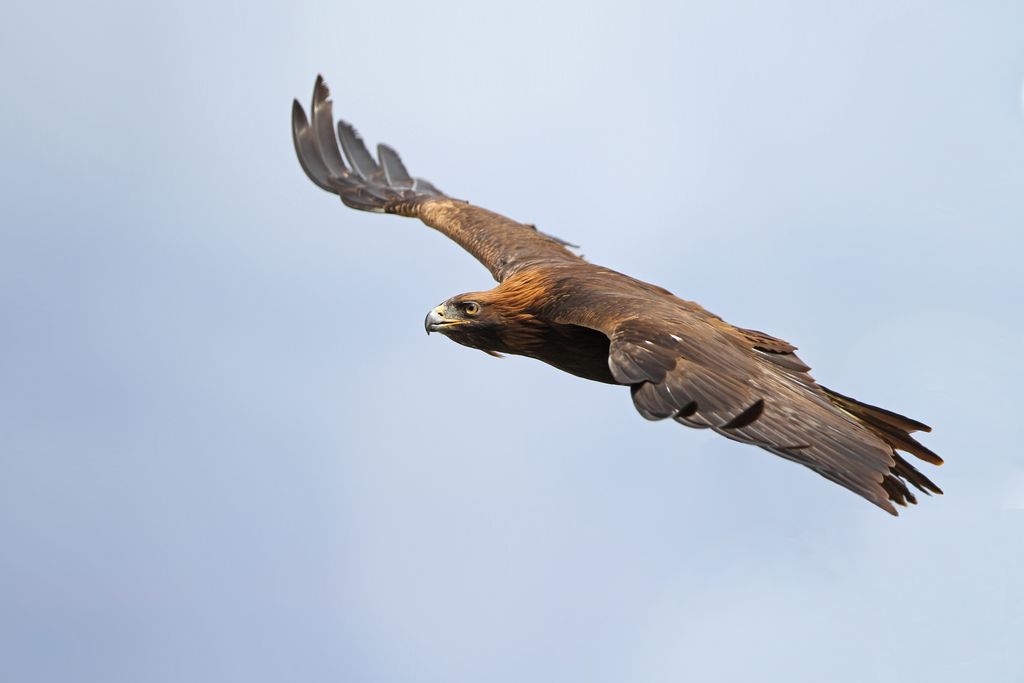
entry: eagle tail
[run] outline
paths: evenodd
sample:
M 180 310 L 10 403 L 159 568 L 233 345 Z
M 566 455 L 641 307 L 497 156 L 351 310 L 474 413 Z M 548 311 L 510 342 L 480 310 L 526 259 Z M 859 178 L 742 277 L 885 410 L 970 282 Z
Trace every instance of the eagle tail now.
M 319 187 L 340 197 L 343 203 L 352 208 L 365 211 L 413 216 L 420 201 L 433 197 L 445 197 L 443 193 L 428 181 L 410 176 L 396 151 L 386 145 L 378 145 L 378 160 L 374 159 L 356 130 L 350 123 L 338 121 L 336 137 L 329 90 L 322 77 L 318 75 L 313 92 L 310 121 L 297 100 L 293 101 L 292 116 L 293 143 L 301 165 L 308 177 Z
M 911 433 L 917 431 L 930 432 L 931 428 L 924 424 L 891 411 L 858 401 L 822 386 L 830 402 L 874 433 L 892 448 L 894 461 L 890 475 L 885 478 L 883 485 L 892 498 L 898 502 L 901 497 L 910 502 L 916 502 L 902 481 L 908 482 L 922 492 L 942 494 L 942 490 L 912 465 L 895 452 L 897 450 L 912 454 L 920 459 L 935 465 L 942 465 L 943 459 L 912 437 Z

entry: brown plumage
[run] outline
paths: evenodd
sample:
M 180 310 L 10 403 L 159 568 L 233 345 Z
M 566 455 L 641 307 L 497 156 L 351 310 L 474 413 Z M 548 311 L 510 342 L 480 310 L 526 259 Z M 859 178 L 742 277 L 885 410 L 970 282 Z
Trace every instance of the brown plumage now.
M 583 260 L 567 248 L 567 243 L 491 211 L 446 196 L 431 183 L 410 176 L 395 151 L 381 144 L 375 161 L 352 126 L 340 121 L 335 134 L 328 89 L 319 76 L 314 89 L 310 121 L 296 100 L 292 113 L 293 137 L 300 164 L 313 182 L 355 209 L 415 217 L 446 235 L 478 259 L 500 284 L 488 291 L 457 295 L 431 311 L 425 323 L 428 332 L 439 331 L 458 343 L 491 353 L 529 356 L 586 379 L 629 386 L 636 409 L 648 420 L 671 419 L 690 427 L 711 429 L 728 438 L 757 446 L 807 467 L 896 515 L 894 504 L 917 503 L 907 484 L 928 494 L 942 491 L 896 452 L 903 451 L 938 466 L 943 460 L 910 436 L 913 431 L 931 431 L 925 424 L 850 398 L 817 384 L 791 344 L 761 332 L 734 327 L 692 302 L 678 298 L 666 290 Z

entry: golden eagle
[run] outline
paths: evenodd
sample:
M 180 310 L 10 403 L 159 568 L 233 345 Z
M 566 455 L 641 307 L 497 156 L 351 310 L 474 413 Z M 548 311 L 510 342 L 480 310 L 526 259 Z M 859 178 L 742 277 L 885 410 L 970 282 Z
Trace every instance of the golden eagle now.
M 895 515 L 895 504 L 917 503 L 907 484 L 929 494 L 942 491 L 896 451 L 903 451 L 938 466 L 943 460 L 911 436 L 914 431 L 930 431 L 930 427 L 902 415 L 857 401 L 817 384 L 789 343 L 761 332 L 735 327 L 695 303 L 678 298 L 665 289 L 588 262 L 568 249 L 569 244 L 512 219 L 448 196 L 428 181 L 410 176 L 395 150 L 381 143 L 375 160 L 352 125 L 340 120 L 335 130 L 329 91 L 321 76 L 316 78 L 309 120 L 298 101 L 293 102 L 292 122 L 294 145 L 303 170 L 316 185 L 339 196 L 346 206 L 359 210 L 415 217 L 450 238 L 480 261 L 499 283 L 493 290 L 456 295 L 430 311 L 425 320 L 426 332 L 440 332 L 454 341 L 493 354 L 514 354 L 535 358 L 581 378 L 629 387 L 636 410 L 649 421 L 670 418 L 688 427 L 709 428 L 730 439 L 758 446 L 811 469 Z

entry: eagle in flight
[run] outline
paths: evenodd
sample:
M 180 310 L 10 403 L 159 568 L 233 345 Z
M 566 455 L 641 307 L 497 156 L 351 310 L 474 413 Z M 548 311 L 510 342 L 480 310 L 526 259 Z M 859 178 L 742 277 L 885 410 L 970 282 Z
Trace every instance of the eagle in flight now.
M 293 140 L 300 164 L 314 184 L 338 196 L 348 208 L 417 218 L 450 238 L 481 262 L 499 284 L 491 290 L 456 295 L 431 310 L 424 321 L 427 332 L 438 332 L 463 345 L 495 355 L 514 354 L 533 358 L 585 379 L 629 387 L 635 408 L 646 420 L 672 419 L 688 427 L 711 429 L 732 440 L 752 444 L 807 467 L 896 516 L 895 504 L 917 503 L 910 486 L 928 494 L 942 491 L 897 451 L 939 466 L 943 460 L 910 435 L 916 431 L 931 431 L 926 424 L 840 394 L 816 383 L 790 343 L 761 332 L 733 326 L 695 303 L 677 297 L 665 289 L 584 260 L 567 247 L 572 246 L 531 226 L 448 196 L 427 180 L 411 177 L 394 149 L 379 144 L 375 160 L 352 125 L 342 120 L 334 125 L 329 91 L 321 76 L 316 79 L 309 119 L 296 99 L 292 113 Z

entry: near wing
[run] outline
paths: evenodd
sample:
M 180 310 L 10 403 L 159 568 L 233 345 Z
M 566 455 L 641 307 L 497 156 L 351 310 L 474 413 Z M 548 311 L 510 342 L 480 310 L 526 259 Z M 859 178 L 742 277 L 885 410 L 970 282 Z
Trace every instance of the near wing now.
M 355 129 L 345 121 L 339 121 L 335 137 L 329 89 L 319 75 L 315 83 L 309 122 L 298 100 L 293 103 L 292 122 L 294 144 L 302 168 L 313 182 L 324 190 L 337 194 L 346 205 L 354 209 L 416 217 L 446 235 L 472 254 L 500 281 L 526 265 L 547 261 L 582 261 L 566 248 L 567 243 L 540 232 L 534 227 L 446 196 L 428 181 L 410 176 L 396 152 L 385 144 L 378 145 L 378 160 L 373 158 Z
M 607 287 L 599 296 L 568 296 L 561 304 L 557 321 L 588 327 L 605 333 L 610 339 L 609 366 L 617 382 L 630 385 L 635 408 L 648 420 L 672 418 L 686 426 L 711 429 L 731 439 L 756 445 L 807 467 L 896 515 L 894 504 L 917 503 L 907 483 L 926 493 L 942 491 L 896 452 L 901 449 L 936 465 L 941 459 L 910 436 L 910 432 L 930 428 L 909 418 L 850 399 L 818 385 L 788 343 L 755 331 L 736 328 L 697 306 L 633 281 L 610 299 Z

